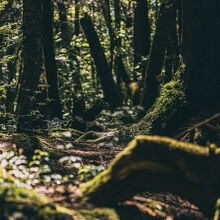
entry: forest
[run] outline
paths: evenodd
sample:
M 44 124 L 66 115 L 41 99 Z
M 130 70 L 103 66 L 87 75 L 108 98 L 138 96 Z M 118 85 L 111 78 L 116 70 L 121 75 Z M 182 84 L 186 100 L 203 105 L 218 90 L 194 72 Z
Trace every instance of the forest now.
M 58 0 L 0 0 L 0 220 L 9 220 L 152 220 L 156 219 L 167 220 L 220 220 L 220 39 L 220 0 Z

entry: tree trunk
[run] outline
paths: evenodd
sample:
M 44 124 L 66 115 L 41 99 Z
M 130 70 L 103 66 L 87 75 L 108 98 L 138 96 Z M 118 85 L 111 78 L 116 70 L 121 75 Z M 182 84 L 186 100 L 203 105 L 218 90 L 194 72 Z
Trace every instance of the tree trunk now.
M 90 17 L 86 14 L 80 21 L 86 37 L 89 43 L 91 51 L 91 54 L 94 60 L 99 78 L 100 78 L 102 89 L 104 93 L 104 97 L 107 102 L 114 107 L 120 106 L 121 102 L 120 98 L 119 97 L 118 92 L 116 89 L 115 83 L 105 55 L 97 34 L 94 27 Z
M 55 117 L 62 118 L 62 110 L 58 89 L 57 68 L 55 58 L 54 50 L 53 31 L 52 27 L 53 19 L 53 5 L 51 1 L 52 0 L 44 0 L 43 3 L 43 47 L 45 63 L 46 74 L 48 86 L 48 98 L 50 99 L 49 104 L 49 116 L 51 120 Z
M 100 0 L 101 8 L 102 6 L 102 11 L 104 16 L 108 31 L 109 31 L 110 43 L 110 63 L 109 61 L 110 68 L 112 71 L 113 61 L 114 54 L 115 42 L 115 35 L 114 30 L 112 26 L 112 21 L 110 9 L 110 4 L 109 0 L 104 0 L 106 1 Z
M 81 197 L 83 201 L 88 201 L 100 206 L 115 206 L 119 202 L 124 201 L 137 193 L 145 191 L 170 192 L 180 195 L 197 205 L 208 215 L 213 214 L 215 208 L 215 204 L 220 192 L 220 171 L 215 168 L 220 166 L 220 150 L 212 145 L 209 147 L 204 147 L 188 143 L 180 142 L 170 138 L 155 136 L 139 136 L 127 146 L 127 148 L 118 155 L 109 168 L 81 187 Z
M 176 11 L 177 11 L 176 9 L 172 15 L 173 17 L 171 24 L 170 22 L 171 30 L 168 37 L 168 42 L 166 50 L 165 63 L 165 78 L 164 83 L 169 82 L 172 78 L 172 77 L 177 70 L 179 63 L 179 53 L 180 53 L 178 41 L 177 32 L 177 25 L 176 18 L 177 16 Z
M 74 25 L 75 29 L 73 34 L 73 27 L 67 22 L 69 22 L 67 16 L 67 9 L 64 2 L 59 2 L 57 3 L 59 11 L 59 16 L 61 23 L 61 32 L 62 44 L 67 50 L 68 55 L 69 59 L 70 72 L 70 76 L 72 76 L 72 84 L 74 88 L 73 101 L 73 103 L 71 103 L 72 111 L 72 116 L 77 116 L 75 115 L 81 116 L 83 112 L 85 109 L 85 103 L 83 99 L 82 87 L 80 77 L 80 62 L 77 58 L 77 57 L 80 53 L 80 49 L 78 47 L 70 45 L 72 38 L 73 35 L 78 36 L 80 32 L 79 19 L 79 7 L 78 0 L 75 0 L 75 16 Z
M 18 128 L 17 126 L 18 131 L 26 131 L 24 132 L 32 131 L 34 127 L 33 127 L 30 114 L 33 109 L 37 108 L 33 106 L 37 103 L 34 102 L 35 96 L 38 86 L 40 76 L 43 70 L 42 45 L 42 6 L 41 1 L 23 0 L 23 54 L 22 52 L 23 58 L 24 66 L 22 74 L 21 79 L 20 89 L 18 97 Z
M 142 79 L 144 79 L 145 75 L 146 63 L 146 59 L 149 53 L 150 49 L 150 26 L 148 16 L 148 2 L 145 0 L 137 0 L 136 2 L 137 4 L 134 13 L 134 34 L 133 38 L 134 54 L 134 65 L 135 67 L 140 66 L 139 68 L 136 68 L 136 70 L 142 73 Z M 145 60 L 142 59 L 145 58 Z
M 217 0 L 207 1 L 203 0 L 198 2 L 199 1 L 182 0 L 183 14 L 183 24 L 182 47 L 183 62 L 186 67 L 186 71 L 184 77 L 187 98 L 189 106 L 189 110 L 190 114 L 195 114 L 195 112 L 206 111 L 213 111 L 217 112 L 220 111 L 220 104 L 219 100 L 220 94 L 220 73 L 219 75 L 220 67 L 219 57 L 220 45 L 220 22 L 219 24 L 220 16 L 220 2 Z
M 73 31 L 71 27 L 68 23 L 67 14 L 67 10 L 64 1 L 58 1 L 57 4 L 58 8 L 58 12 L 60 21 L 60 25 L 61 33 L 62 43 L 65 48 L 69 47 L 70 43 L 72 39 L 72 35 Z
M 169 34 L 171 31 L 170 24 L 171 24 L 173 19 L 174 19 L 173 13 L 174 13 L 176 9 L 175 7 L 174 0 L 164 0 L 161 5 L 159 14 L 156 27 L 156 31 L 151 48 L 150 54 L 147 66 L 146 74 L 144 84 L 144 89 L 141 101 L 141 105 L 147 109 L 149 109 L 155 101 L 155 100 L 158 95 L 158 88 L 159 84 L 156 78 L 161 72 L 163 64 L 165 50 L 168 42 L 168 38 Z

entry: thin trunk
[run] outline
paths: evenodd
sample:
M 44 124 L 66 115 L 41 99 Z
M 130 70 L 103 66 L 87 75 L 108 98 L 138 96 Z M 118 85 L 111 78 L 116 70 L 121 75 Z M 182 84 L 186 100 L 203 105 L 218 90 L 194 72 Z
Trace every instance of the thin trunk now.
M 57 2 L 59 18 L 60 22 L 61 36 L 62 40 L 62 44 L 65 48 L 69 47 L 70 43 L 72 39 L 72 33 L 73 31 L 68 29 L 72 29 L 70 25 L 68 23 L 67 14 L 67 10 L 64 1 L 61 1 Z
M 114 0 L 114 5 L 115 23 L 115 27 L 116 33 L 114 37 L 115 41 L 115 45 L 116 49 L 114 63 L 114 71 L 116 75 L 117 79 L 117 84 L 118 90 L 121 90 L 121 78 L 125 83 L 125 84 L 128 89 L 128 93 L 131 93 L 129 85 L 131 82 L 130 78 L 126 70 L 125 66 L 123 62 L 121 50 L 121 39 L 120 35 L 121 21 L 121 15 L 120 4 L 120 0 Z
M 135 68 L 135 70 L 142 73 L 142 79 L 144 80 L 145 75 L 146 63 L 146 59 L 149 53 L 150 49 L 150 26 L 148 16 L 148 4 L 146 0 L 137 0 L 136 2 L 137 4 L 134 13 L 134 34 L 133 38 L 134 56 L 134 65 L 135 67 L 139 66 L 139 68 Z
M 53 25 L 52 27 L 53 19 L 53 5 L 51 1 L 52 0 L 44 0 L 43 3 L 43 47 L 45 63 L 47 81 L 48 85 L 48 98 L 50 99 L 49 104 L 49 116 L 51 120 L 55 117 L 62 118 L 62 109 L 60 100 L 59 96 L 58 85 L 57 72 L 57 68 L 55 58 L 54 50 L 53 31 Z
M 102 9 L 105 20 L 107 26 L 108 32 L 109 30 L 110 44 L 110 63 L 109 61 L 110 68 L 112 71 L 113 61 L 114 54 L 115 42 L 115 35 L 114 30 L 112 26 L 112 20 L 110 10 L 110 4 L 109 0 L 104 0 L 106 1 L 100 0 L 100 2 Z
M 80 95 L 80 97 L 76 95 L 74 96 L 73 109 L 73 115 L 77 115 L 81 116 L 83 112 L 85 109 L 85 104 L 84 97 L 82 91 L 82 86 L 80 78 L 80 61 L 77 57 L 80 53 L 80 48 L 76 46 L 70 51 L 70 59 L 72 56 L 72 58 L 76 63 L 75 68 L 73 73 L 74 89 L 75 93 L 81 94 Z M 79 0 L 75 0 L 75 19 L 74 23 L 75 27 L 75 35 L 78 36 L 79 36 L 80 32 L 80 27 L 79 12 L 80 14 L 79 7 Z
M 104 97 L 107 102 L 114 107 L 119 106 L 121 103 L 118 92 L 116 89 L 115 83 L 105 55 L 97 34 L 94 27 L 91 19 L 89 15 L 86 14 L 80 21 L 86 37 L 89 43 L 91 51 L 91 54 L 94 60 L 99 78 L 100 78 L 102 89 L 104 93 Z
M 64 2 L 59 2 L 57 3 L 59 11 L 59 16 L 61 23 L 61 33 L 62 43 L 63 45 L 67 50 L 68 55 L 69 59 L 70 71 L 72 79 L 72 84 L 74 88 L 73 101 L 74 102 L 69 105 L 72 107 L 72 115 L 76 115 L 80 116 L 83 112 L 85 108 L 85 104 L 83 98 L 82 91 L 82 87 L 80 77 L 80 62 L 77 58 L 77 54 L 78 56 L 80 52 L 80 50 L 77 46 L 74 47 L 70 45 L 72 39 L 72 35 L 78 36 L 80 32 L 79 15 L 79 4 L 78 0 L 75 0 L 75 17 L 74 24 L 75 30 L 73 34 L 72 26 L 69 23 L 67 16 L 67 8 Z M 82 95 L 79 98 L 78 94 Z
M 180 54 L 179 47 L 177 33 L 177 29 L 176 18 L 177 14 L 176 13 L 177 10 L 176 9 L 172 15 L 173 17 L 171 24 L 170 22 L 170 26 L 171 30 L 168 37 L 168 42 L 166 51 L 165 68 L 165 82 L 171 81 L 172 77 L 177 70 L 179 63 L 179 52 Z

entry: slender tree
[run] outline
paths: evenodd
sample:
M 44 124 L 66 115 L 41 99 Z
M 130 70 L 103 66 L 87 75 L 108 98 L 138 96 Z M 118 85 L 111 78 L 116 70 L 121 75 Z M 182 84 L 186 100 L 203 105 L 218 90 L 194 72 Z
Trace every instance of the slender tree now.
M 70 68 L 69 69 L 69 73 L 67 77 L 72 77 L 72 84 L 74 88 L 73 101 L 71 104 L 72 106 L 72 115 L 78 115 L 78 116 L 82 114 L 85 108 L 85 103 L 83 99 L 82 87 L 80 77 L 80 62 L 77 58 L 80 52 L 80 48 L 76 46 L 73 46 L 69 43 L 71 43 L 72 37 L 73 35 L 78 36 L 79 36 L 80 32 L 79 13 L 79 4 L 78 0 L 75 0 L 75 10 L 74 25 L 75 29 L 73 31 L 73 25 L 68 21 L 67 14 L 67 9 L 68 9 L 64 1 L 61 1 L 57 2 L 59 17 L 61 25 L 60 24 L 61 30 L 62 45 L 66 48 L 69 59 L 68 63 L 69 63 Z M 75 94 L 80 94 L 80 97 L 79 95 Z
M 55 117 L 61 118 L 62 116 L 62 109 L 59 96 L 58 85 L 57 72 L 57 68 L 55 58 L 54 50 L 53 31 L 53 4 L 51 0 L 44 0 L 43 3 L 43 44 L 44 58 L 46 73 L 48 87 L 48 91 L 49 105 L 48 103 L 49 111 L 49 115 L 52 120 Z
M 99 76 L 103 92 L 104 92 L 104 97 L 107 102 L 114 107 L 121 105 L 121 101 L 113 79 L 113 77 L 106 58 L 104 52 L 104 51 L 101 45 L 97 34 L 94 27 L 91 19 L 89 15 L 86 14 L 80 21 L 84 32 L 87 39 L 89 43 L 91 51 L 91 54 L 93 58 L 95 63 L 98 76 Z
M 148 15 L 148 2 L 145 0 L 137 0 L 136 3 L 137 4 L 134 11 L 134 34 L 133 38 L 134 54 L 134 67 L 141 66 L 135 70 L 142 72 L 142 79 L 144 79 L 145 75 L 146 61 L 146 57 L 148 56 L 150 49 L 150 33 L 151 33 L 150 29 L 150 25 Z M 145 61 L 142 59 L 145 58 Z

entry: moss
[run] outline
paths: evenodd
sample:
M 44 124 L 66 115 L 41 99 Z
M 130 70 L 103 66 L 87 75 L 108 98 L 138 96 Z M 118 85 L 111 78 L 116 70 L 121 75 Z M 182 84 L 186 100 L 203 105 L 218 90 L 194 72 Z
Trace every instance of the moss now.
M 147 190 L 151 191 L 166 191 L 181 195 L 196 204 L 206 212 L 210 211 L 213 207 L 213 200 L 215 203 L 218 190 L 220 172 L 217 168 L 220 164 L 220 150 L 215 147 L 205 147 L 189 143 L 182 142 L 170 138 L 158 136 L 138 136 L 127 146 L 125 150 L 118 154 L 108 169 L 98 175 L 92 180 L 81 186 L 81 193 L 82 201 L 89 201 L 97 205 L 109 205 L 114 206 L 119 202 L 124 201 L 137 193 Z M 208 196 L 209 201 L 205 200 Z
M 89 141 L 87 142 L 91 141 L 92 140 L 90 139 L 95 140 L 101 137 L 102 135 L 101 133 L 93 131 L 89 131 L 85 133 L 75 140 L 75 142 L 84 141 Z
M 83 132 L 77 130 L 75 129 L 69 128 L 67 129 L 53 129 L 49 136 L 49 138 L 62 138 L 67 139 L 72 138 L 70 139 L 75 139 L 81 136 L 82 134 L 83 136 Z
M 0 187 L 0 218 L 3 219 L 15 218 L 18 214 L 20 217 L 20 219 L 40 219 L 44 220 L 55 219 L 64 219 L 62 220 L 71 219 L 82 220 L 85 218 L 81 214 L 75 211 L 64 208 L 50 204 L 49 199 L 43 196 L 39 196 L 34 190 L 24 188 L 20 188 L 13 184 L 2 184 Z
M 163 85 L 160 91 L 160 95 L 159 96 L 156 100 L 154 104 L 147 112 L 144 118 L 135 126 L 136 132 L 138 134 L 142 134 L 157 133 L 162 130 L 168 127 L 168 121 L 172 119 L 171 118 L 175 117 L 175 123 L 178 124 L 178 121 L 182 121 L 184 117 L 179 113 L 182 113 L 181 108 L 182 110 L 186 103 L 185 89 L 184 91 L 183 81 L 180 76 L 181 72 L 179 70 L 175 75 L 173 80 Z M 177 115 L 178 112 L 178 117 Z
M 118 215 L 114 209 L 106 208 L 96 208 L 92 210 L 81 210 L 80 213 L 87 218 L 85 219 L 87 220 L 118 220 L 120 219 Z

